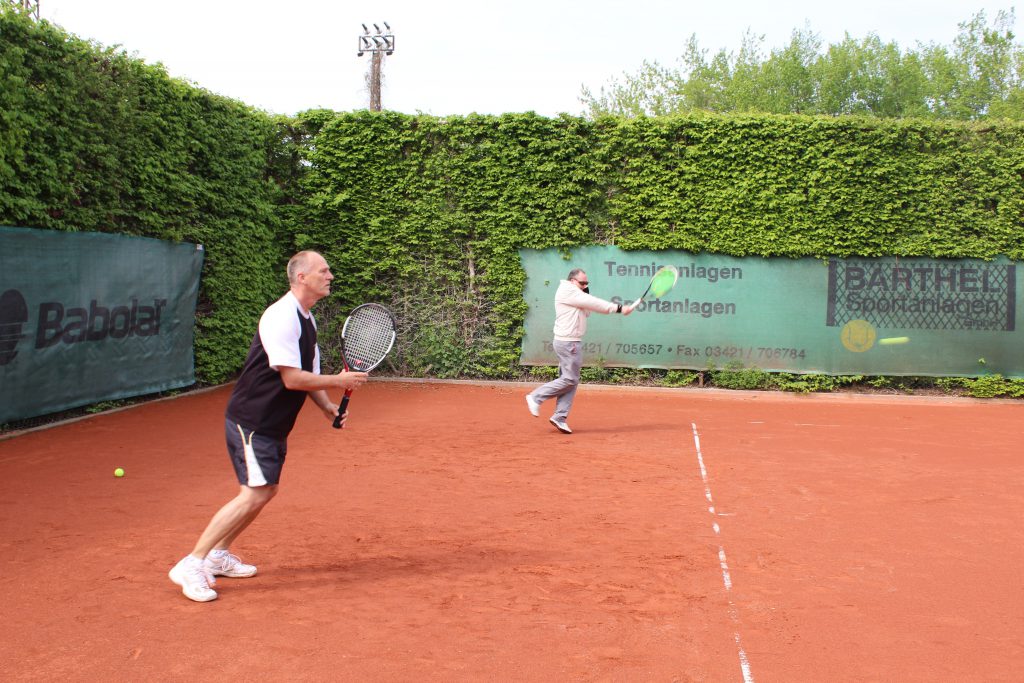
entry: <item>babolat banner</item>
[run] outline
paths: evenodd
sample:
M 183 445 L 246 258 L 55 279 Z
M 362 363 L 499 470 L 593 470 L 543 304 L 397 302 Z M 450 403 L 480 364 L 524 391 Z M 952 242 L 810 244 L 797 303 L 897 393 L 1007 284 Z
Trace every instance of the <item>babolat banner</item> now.
M 203 258 L 202 245 L 170 243 L 153 239 L 98 233 L 70 233 L 0 226 L 0 423 L 23 419 L 96 402 L 145 394 L 194 384 L 193 332 L 195 310 Z
M 659 299 L 646 298 L 630 316 L 591 314 L 583 344 L 584 365 L 692 369 L 739 367 L 799 373 L 944 376 L 977 376 L 996 372 L 1008 377 L 1024 377 L 1024 339 L 1017 333 L 1019 265 L 1006 259 L 860 258 L 827 259 L 743 258 L 673 251 L 623 251 L 614 247 L 585 247 L 565 255 L 555 250 L 520 250 L 520 258 L 527 277 L 524 297 L 528 305 L 521 361 L 525 365 L 558 365 L 552 346 L 555 289 L 574 267 L 585 270 L 591 294 L 615 303 L 631 303 L 643 294 L 654 273 L 663 266 L 674 266 L 680 275 L 674 288 Z

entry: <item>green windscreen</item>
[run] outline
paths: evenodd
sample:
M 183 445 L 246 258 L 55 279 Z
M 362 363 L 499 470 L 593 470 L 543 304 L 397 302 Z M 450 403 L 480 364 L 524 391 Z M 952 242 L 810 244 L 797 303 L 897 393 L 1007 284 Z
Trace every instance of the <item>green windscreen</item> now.
M 774 371 L 835 374 L 970 376 L 997 373 L 1010 377 L 1024 377 L 1024 342 L 1016 329 L 1020 269 L 1008 259 L 856 258 L 838 259 L 735 257 L 674 251 L 624 251 L 614 247 L 584 247 L 565 255 L 556 250 L 520 250 L 521 262 L 527 277 L 523 296 L 528 306 L 520 361 L 527 365 L 558 365 L 551 345 L 555 289 L 573 267 L 587 272 L 591 294 L 619 304 L 634 301 L 661 266 L 674 265 L 680 274 L 675 287 L 661 298 L 645 299 L 630 316 L 590 314 L 583 346 L 585 365 L 701 369 L 741 365 Z M 877 343 L 883 339 L 907 337 L 906 343 Z
M 59 232 L 0 226 L 0 422 L 23 419 L 96 402 L 156 392 L 194 384 L 193 345 L 195 310 L 203 259 L 202 246 L 109 234 Z

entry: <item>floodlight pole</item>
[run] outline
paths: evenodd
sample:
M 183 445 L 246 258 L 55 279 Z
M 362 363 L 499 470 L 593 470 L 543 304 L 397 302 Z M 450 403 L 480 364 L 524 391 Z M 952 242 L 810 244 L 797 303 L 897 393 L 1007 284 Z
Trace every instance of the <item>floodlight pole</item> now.
M 383 31 L 377 24 L 373 24 L 376 33 L 371 33 L 366 24 L 362 24 L 363 32 L 358 38 L 358 45 L 357 56 L 363 56 L 368 51 L 371 55 L 371 65 L 367 80 L 370 97 L 370 111 L 381 111 L 381 86 L 383 61 L 384 55 L 393 55 L 395 44 L 395 39 L 390 27 L 387 22 L 382 22 L 385 28 Z

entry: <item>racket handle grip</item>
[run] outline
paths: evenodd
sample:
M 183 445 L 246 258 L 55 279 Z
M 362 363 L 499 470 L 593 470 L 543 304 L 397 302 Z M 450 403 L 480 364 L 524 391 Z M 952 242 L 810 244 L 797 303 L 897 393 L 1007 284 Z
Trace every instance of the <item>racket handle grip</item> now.
M 346 412 L 350 397 L 350 393 L 346 392 L 338 409 L 338 414 L 333 423 L 333 427 L 336 429 L 343 429 L 342 421 L 342 417 Z

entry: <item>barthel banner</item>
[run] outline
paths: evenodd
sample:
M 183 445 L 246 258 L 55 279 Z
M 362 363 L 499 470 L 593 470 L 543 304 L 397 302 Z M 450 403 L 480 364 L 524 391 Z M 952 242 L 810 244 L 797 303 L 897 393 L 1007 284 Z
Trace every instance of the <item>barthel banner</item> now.
M 145 394 L 194 384 L 193 346 L 195 310 L 204 253 L 201 245 L 164 242 L 153 239 L 98 233 L 72 233 L 0 226 L 0 424 L 97 402 Z
M 1005 259 L 859 258 L 828 259 L 742 258 L 675 251 L 623 251 L 614 247 L 585 247 L 564 255 L 556 250 L 520 250 L 520 258 L 527 277 L 524 296 L 528 306 L 521 360 L 524 365 L 558 365 L 552 346 L 555 289 L 573 267 L 585 270 L 592 295 L 617 303 L 630 303 L 642 294 L 654 272 L 663 265 L 675 266 L 680 274 L 675 288 L 664 297 L 643 302 L 631 316 L 591 314 L 583 343 L 584 365 L 692 369 L 741 367 L 799 373 L 944 376 L 977 376 L 993 373 L 1024 378 L 1024 343 L 1016 329 L 1019 284 L 1018 264 Z

